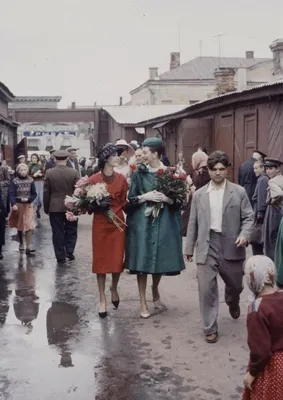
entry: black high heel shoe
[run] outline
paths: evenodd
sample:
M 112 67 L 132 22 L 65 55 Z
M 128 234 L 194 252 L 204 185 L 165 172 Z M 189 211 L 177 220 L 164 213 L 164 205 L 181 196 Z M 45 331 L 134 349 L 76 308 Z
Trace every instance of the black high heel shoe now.
M 115 301 L 111 300 L 112 303 L 116 311 L 118 309 L 120 301 L 119 297 L 118 300 Z M 112 287 L 110 287 L 110 291 L 112 292 Z
M 100 312 L 98 313 L 100 318 L 103 319 L 105 319 L 106 318 L 108 314 L 107 315 L 107 311 L 105 312 Z

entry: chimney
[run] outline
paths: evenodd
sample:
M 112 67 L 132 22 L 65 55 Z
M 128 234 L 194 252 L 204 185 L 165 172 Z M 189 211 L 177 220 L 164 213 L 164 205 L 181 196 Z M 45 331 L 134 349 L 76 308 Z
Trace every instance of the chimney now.
M 123 97 L 120 96 L 119 101 L 119 105 L 122 106 L 123 104 Z
M 71 108 L 72 110 L 76 109 L 76 102 L 72 102 L 71 104 Z
M 270 48 L 273 53 L 273 75 L 278 75 L 283 74 L 283 40 L 281 37 L 281 39 L 274 40 L 270 46 Z
M 215 92 L 219 95 L 234 91 L 236 90 L 235 79 L 235 70 L 232 68 L 228 68 L 220 67 L 222 68 L 217 68 L 214 73 L 215 78 L 216 82 L 216 87 Z
M 246 54 L 246 59 L 254 59 L 254 51 L 246 51 L 245 56 Z
M 150 67 L 149 70 L 149 80 L 153 80 L 157 78 L 158 76 L 158 67 Z
M 172 70 L 180 66 L 180 52 L 172 52 L 170 55 L 170 70 Z

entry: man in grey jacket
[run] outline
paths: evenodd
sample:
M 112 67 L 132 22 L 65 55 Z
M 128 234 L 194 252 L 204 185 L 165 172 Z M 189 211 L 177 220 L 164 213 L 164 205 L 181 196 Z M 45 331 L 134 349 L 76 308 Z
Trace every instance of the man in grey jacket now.
M 225 300 L 229 308 L 230 314 L 234 319 L 238 319 L 240 315 L 240 294 L 243 289 L 243 265 L 246 255 L 245 247 L 247 246 L 253 227 L 253 212 L 248 197 L 244 188 L 230 182 L 226 178 L 230 163 L 227 155 L 221 151 L 216 151 L 209 156 L 207 163 L 211 180 L 207 185 L 196 191 L 193 197 L 187 233 L 186 253 L 188 260 L 192 259 L 195 249 L 198 277 L 200 307 L 206 343 L 215 343 L 218 339 L 218 328 L 217 321 L 219 305 L 219 298 L 217 280 L 218 273 L 225 283 Z

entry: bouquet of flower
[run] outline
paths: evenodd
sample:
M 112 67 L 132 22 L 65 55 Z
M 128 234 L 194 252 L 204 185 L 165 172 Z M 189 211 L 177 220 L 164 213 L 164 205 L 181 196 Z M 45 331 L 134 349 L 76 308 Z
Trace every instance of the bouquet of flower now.
M 87 176 L 82 178 L 77 182 L 75 190 L 72 196 L 66 196 L 65 201 L 65 205 L 68 210 L 66 214 L 67 220 L 72 221 L 77 220 L 79 215 L 86 214 L 87 212 L 90 214 L 98 212 L 103 212 L 111 223 L 112 223 L 121 231 L 125 230 L 123 228 L 125 224 L 113 211 L 110 206 L 111 196 L 107 190 L 107 186 L 106 183 L 98 183 L 94 185 L 89 185 L 89 179 Z
M 181 206 L 186 200 L 187 190 L 188 192 L 186 181 L 187 176 L 184 172 L 179 174 L 176 172 L 176 168 L 170 168 L 165 170 L 160 168 L 156 173 L 157 180 L 156 185 L 156 191 L 160 192 L 170 199 L 172 203 Z M 147 207 L 145 211 L 145 216 L 153 216 L 153 223 L 160 213 L 160 210 L 164 208 L 164 203 L 154 203 Z

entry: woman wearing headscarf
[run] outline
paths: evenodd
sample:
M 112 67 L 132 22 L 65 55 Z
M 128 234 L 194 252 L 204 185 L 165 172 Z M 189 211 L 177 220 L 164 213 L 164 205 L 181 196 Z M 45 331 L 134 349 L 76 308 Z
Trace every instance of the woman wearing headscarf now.
M 193 154 L 192 158 L 193 178 L 193 182 L 196 189 L 197 190 L 204 186 L 210 181 L 210 177 L 208 172 L 207 163 L 208 155 L 203 150 L 200 146 L 198 150 L 198 151 Z
M 160 301 L 159 286 L 162 275 L 178 275 L 184 268 L 184 262 L 182 250 L 181 223 L 181 216 L 180 205 L 173 204 L 173 201 L 160 192 L 156 192 L 156 187 L 157 171 L 167 169 L 161 161 L 161 157 L 164 151 L 164 147 L 161 139 L 155 137 L 147 138 L 143 143 L 143 155 L 144 161 L 147 165 L 142 164 L 132 176 L 132 181 L 128 197 L 129 202 L 127 206 L 128 211 L 127 218 L 126 261 L 125 262 L 126 268 L 133 274 L 137 274 L 137 279 L 140 297 L 140 317 L 149 319 L 150 315 L 146 300 L 147 275 L 152 275 L 153 282 L 152 289 L 152 294 L 155 308 L 160 310 L 164 307 Z M 163 207 L 154 222 L 145 213 L 148 206 L 153 203 L 163 203 Z
M 41 217 L 40 211 L 43 204 L 43 190 L 44 168 L 40 160 L 39 156 L 35 153 L 31 155 L 31 162 L 29 166 L 29 175 L 33 178 L 35 185 L 37 196 L 35 200 L 34 201 L 34 206 L 36 209 L 36 215 L 39 220 Z
M 114 169 L 114 171 L 119 173 L 123 175 L 126 179 L 128 183 L 129 186 L 131 182 L 131 178 L 132 170 L 130 164 L 128 161 L 130 158 L 134 156 L 135 152 L 133 147 L 127 143 L 124 139 L 119 139 L 121 140 L 116 141 L 115 145 L 117 146 L 118 150 L 117 149 L 118 155 L 118 161 L 116 166 Z
M 17 176 L 10 185 L 9 191 L 9 195 L 12 208 L 12 212 L 9 219 L 9 226 L 12 228 L 17 228 L 20 245 L 18 250 L 22 251 L 24 250 L 23 235 L 25 232 L 26 244 L 26 254 L 31 257 L 36 252 L 31 247 L 32 237 L 32 233 L 35 227 L 33 208 L 32 204 L 37 195 L 35 185 L 33 179 L 28 175 L 29 169 L 26 164 L 19 164 L 16 171 L 17 172 Z
M 276 277 L 275 270 L 275 266 L 272 260 L 265 256 L 258 255 L 252 257 L 246 262 L 245 269 L 245 273 L 248 286 L 255 298 L 249 306 L 247 319 L 248 343 L 250 350 L 250 358 L 247 372 L 244 381 L 245 389 L 243 395 L 243 400 L 283 400 L 283 330 L 283 291 L 276 291 L 275 286 Z
M 95 212 L 93 218 L 92 240 L 93 250 L 93 263 L 92 270 L 97 276 L 97 280 L 100 298 L 99 315 L 102 319 L 107 316 L 107 310 L 105 292 L 105 288 L 106 274 L 111 273 L 112 275 L 111 298 L 113 306 L 117 309 L 119 305 L 119 296 L 117 290 L 120 275 L 123 270 L 123 266 L 125 246 L 125 231 L 119 231 L 114 224 L 110 222 L 103 212 Z M 125 177 L 121 174 L 114 171 L 119 161 L 118 153 L 118 148 L 109 142 L 98 150 L 98 166 L 100 170 L 97 174 L 91 176 L 88 182 L 92 185 L 104 182 L 107 186 L 107 190 L 111 196 L 111 208 L 120 219 L 124 221 L 123 209 L 126 203 L 126 199 L 128 187 Z

